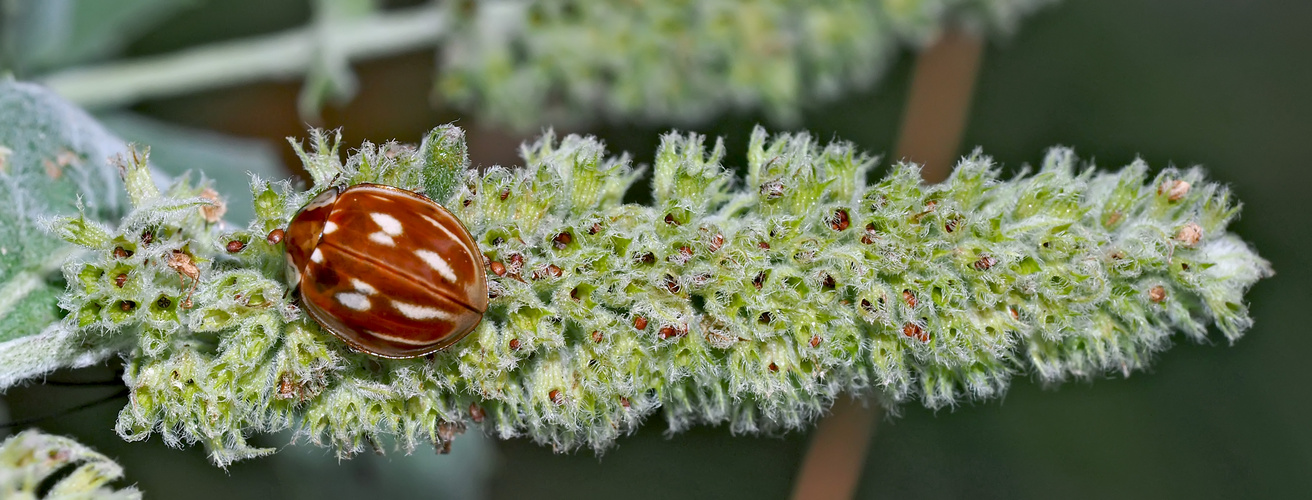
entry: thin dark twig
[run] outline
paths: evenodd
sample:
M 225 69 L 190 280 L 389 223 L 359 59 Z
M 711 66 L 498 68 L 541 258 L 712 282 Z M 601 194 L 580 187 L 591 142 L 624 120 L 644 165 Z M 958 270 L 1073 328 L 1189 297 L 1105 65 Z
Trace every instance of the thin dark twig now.
M 123 387 L 122 389 L 108 396 L 81 404 L 70 408 L 40 416 L 4 423 L 0 424 L 0 429 L 6 429 L 29 426 L 50 419 L 59 417 L 90 408 L 116 399 L 125 397 L 129 395 L 130 391 L 127 387 Z
M 91 386 L 98 387 L 122 386 L 124 382 L 120 379 L 112 379 L 114 380 L 92 381 L 70 381 L 46 380 L 42 382 L 43 385 L 69 387 Z

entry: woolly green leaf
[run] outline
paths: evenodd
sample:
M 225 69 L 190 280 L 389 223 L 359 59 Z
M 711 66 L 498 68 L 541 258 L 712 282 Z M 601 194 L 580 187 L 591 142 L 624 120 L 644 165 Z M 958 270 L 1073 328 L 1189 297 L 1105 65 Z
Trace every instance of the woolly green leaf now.
M 61 238 L 70 238 L 84 244 L 95 244 L 107 236 L 103 221 L 118 221 L 127 205 L 118 183 L 116 170 L 109 159 L 125 151 L 125 146 L 84 113 L 39 87 L 0 77 L 0 169 L 0 327 L 1 389 L 14 381 L 69 364 L 87 364 L 109 354 L 105 349 L 55 349 L 32 356 L 30 345 L 68 345 L 65 332 L 49 326 L 62 316 L 58 306 L 58 296 L 65 286 L 57 271 L 77 249 Z M 53 220 L 58 214 L 78 214 L 76 219 L 58 219 L 56 234 L 45 231 L 44 221 Z

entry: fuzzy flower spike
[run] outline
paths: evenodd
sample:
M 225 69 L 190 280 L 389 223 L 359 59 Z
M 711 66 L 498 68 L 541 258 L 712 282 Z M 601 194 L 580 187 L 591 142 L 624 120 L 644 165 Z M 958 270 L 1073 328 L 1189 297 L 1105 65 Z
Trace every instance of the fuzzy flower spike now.
M 441 447 L 471 425 L 503 438 L 523 436 L 561 451 L 587 447 L 600 451 L 659 411 L 671 430 L 727 422 L 734 433 L 774 432 L 806 426 L 842 392 L 872 393 L 889 405 L 916 399 L 933 408 L 1000 395 L 1014 375 L 1031 373 L 1046 382 L 1139 370 L 1179 332 L 1202 341 L 1210 324 L 1234 341 L 1252 324 L 1242 294 L 1271 267 L 1225 227 L 1239 211 L 1226 188 L 1206 181 L 1200 170 L 1165 169 L 1153 177 L 1141 161 L 1112 174 L 1081 167 L 1071 150 L 1052 149 L 1037 171 L 1003 180 L 989 158 L 977 152 L 961 160 L 949 181 L 924 185 L 914 164 L 896 164 L 874 185 L 866 185 L 874 161 L 841 142 L 822 147 L 806 135 L 751 135 L 744 180 L 724 168 L 724 145 L 694 134 L 666 134 L 654 160 L 651 206 L 620 201 L 639 175 L 627 156 L 611 157 L 594 137 L 546 135 L 523 149 L 524 168 L 468 170 L 462 130 L 447 125 L 432 132 L 420 147 L 365 144 L 341 163 L 336 138 L 315 131 L 311 149 L 299 151 L 315 184 L 303 192 L 284 182 L 253 181 L 257 219 L 235 231 L 214 216 L 215 199 L 185 180 L 162 194 L 147 180 L 142 158 L 124 162 L 135 210 L 114 230 L 75 218 L 54 224 L 62 236 L 94 251 L 87 260 L 66 265 L 68 319 L 88 335 L 134 335 L 139 341 L 128 357 L 125 379 L 133 394 L 116 427 L 130 441 L 159 433 L 169 445 L 203 442 L 218 465 L 272 451 L 249 446 L 249 434 L 294 428 L 301 439 L 334 446 L 343 457 L 392 438 L 406 452 L 425 440 Z M 449 349 L 418 359 L 384 360 L 353 351 L 302 313 L 287 280 L 281 230 L 310 197 L 333 185 L 375 182 L 423 192 L 446 206 L 465 223 L 486 259 L 491 306 L 477 330 Z

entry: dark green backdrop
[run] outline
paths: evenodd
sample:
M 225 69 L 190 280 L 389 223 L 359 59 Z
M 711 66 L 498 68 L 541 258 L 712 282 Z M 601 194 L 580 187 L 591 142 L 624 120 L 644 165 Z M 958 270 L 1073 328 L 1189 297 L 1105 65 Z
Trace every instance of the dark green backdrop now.
M 1277 277 L 1260 282 L 1249 295 L 1257 325 L 1239 343 L 1181 344 L 1161 355 L 1150 372 L 1044 388 L 1021 376 L 1004 398 L 936 412 L 908 404 L 897 418 L 880 420 L 857 497 L 1152 498 L 1312 497 L 1312 398 L 1308 395 L 1311 314 L 1312 186 L 1312 1 L 1067 0 L 1026 20 L 1014 38 L 989 44 L 963 147 L 981 146 L 1009 169 L 1040 160 L 1047 146 L 1068 145 L 1105 168 L 1121 167 L 1139 155 L 1155 167 L 1202 164 L 1214 179 L 1231 185 L 1246 207 L 1233 229 L 1273 262 Z M 499 442 L 491 493 L 498 498 L 667 498 L 673 496 L 762 499 L 787 497 L 808 436 L 735 437 L 718 428 L 702 428 L 667 439 L 659 418 L 600 458 L 588 452 L 560 456 L 525 441 Z M 218 498 L 310 493 L 313 477 L 273 469 L 260 460 L 239 464 L 226 473 L 205 464 L 201 450 L 169 451 L 157 439 L 145 444 L 122 444 L 109 428 L 119 405 L 109 404 L 47 422 L 48 431 L 72 434 L 118 458 L 149 498 Z M 415 141 L 430 127 L 461 117 L 451 112 L 422 109 L 431 80 L 432 54 L 416 54 L 362 65 L 363 94 L 346 107 L 327 110 L 323 126 L 344 126 L 348 144 L 393 138 Z M 136 110 L 159 118 L 238 134 L 274 137 L 303 133 L 304 125 L 294 113 L 296 84 L 263 84 L 147 103 Z M 801 125 L 823 139 L 845 138 L 874 153 L 892 149 L 912 61 L 905 53 L 879 88 L 811 109 Z M 278 29 L 304 20 L 304 5 L 251 21 L 231 14 L 219 20 L 213 5 L 184 13 L 171 26 L 134 44 L 136 54 L 162 51 L 208 38 Z M 662 127 L 604 126 L 592 129 L 616 151 L 626 150 L 649 162 Z M 54 408 L 95 396 L 97 389 L 25 388 L 5 396 L 18 417 L 27 401 Z M 699 129 L 729 139 L 731 163 L 739 163 L 750 128 L 761 117 L 739 114 Z M 412 457 L 367 458 L 342 466 L 365 486 L 401 480 L 385 472 Z M 506 147 L 472 145 L 475 163 L 512 162 Z M 265 3 L 245 0 L 228 5 L 253 15 Z

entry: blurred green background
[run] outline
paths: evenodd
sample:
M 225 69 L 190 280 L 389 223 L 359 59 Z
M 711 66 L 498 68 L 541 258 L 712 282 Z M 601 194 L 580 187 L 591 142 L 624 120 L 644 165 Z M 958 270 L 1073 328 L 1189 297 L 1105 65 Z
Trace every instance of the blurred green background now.
M 1257 325 L 1236 345 L 1182 343 L 1161 355 L 1150 372 L 1044 388 L 1026 377 L 1018 377 L 1004 398 L 933 412 L 911 404 L 878 423 L 857 497 L 1150 498 L 1268 498 L 1312 496 L 1311 362 L 1298 360 L 1312 352 L 1312 230 L 1312 165 L 1308 165 L 1312 118 L 1312 2 L 1297 0 L 1067 0 L 1027 18 L 1014 36 L 988 44 L 962 151 L 979 146 L 1011 170 L 1040 160 L 1047 147 L 1066 144 L 1104 168 L 1117 168 L 1141 156 L 1154 167 L 1204 165 L 1213 179 L 1230 185 L 1246 206 L 1232 230 L 1254 244 L 1278 272 L 1248 294 Z M 315 497 L 357 496 L 376 488 L 392 494 L 554 498 L 786 498 L 809 438 L 800 432 L 778 437 L 731 436 L 724 428 L 702 428 L 669 437 L 659 417 L 600 457 L 588 452 L 560 455 L 526 441 L 474 443 L 479 437 L 464 435 L 452 456 L 366 456 L 338 466 L 325 449 L 284 449 L 282 458 L 242 462 L 225 471 L 207 464 L 202 449 L 172 450 L 159 441 L 125 444 L 111 431 L 120 400 L 43 422 L 46 431 L 71 435 L 119 460 L 148 498 Z M 342 127 L 347 144 L 394 139 L 415 143 L 431 127 L 453 121 L 472 130 L 471 156 L 476 165 L 513 164 L 521 136 L 485 128 L 474 119 L 428 104 L 434 66 L 431 50 L 359 64 L 360 94 L 345 106 L 326 108 L 319 126 Z M 304 135 L 306 124 L 295 109 L 300 82 L 256 84 L 141 103 L 132 110 L 155 119 L 237 136 L 270 139 L 264 150 L 292 166 L 295 158 L 281 137 Z M 147 55 L 236 36 L 273 32 L 305 23 L 310 9 L 301 2 L 234 1 L 197 3 L 171 13 L 168 21 L 128 44 L 127 55 Z M 878 87 L 809 108 L 797 126 L 823 139 L 842 138 L 874 153 L 893 149 L 914 55 L 903 53 Z M 30 386 L 3 395 L 12 419 L 29 417 L 112 393 L 113 388 Z M 578 130 L 603 137 L 613 152 L 630 151 L 639 162 L 649 162 L 665 125 L 610 125 Z M 695 128 L 727 139 L 730 164 L 740 164 L 750 129 L 764 117 L 738 113 Z M 476 486 L 450 473 L 488 459 L 492 466 L 489 480 Z M 104 370 L 56 374 L 53 378 L 108 379 Z M 355 486 L 326 488 L 319 478 L 329 474 Z M 264 444 L 285 444 L 287 436 L 269 436 Z

